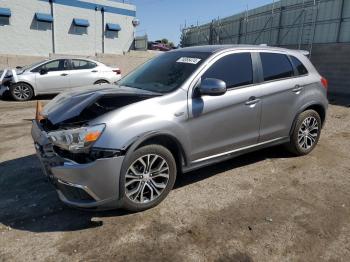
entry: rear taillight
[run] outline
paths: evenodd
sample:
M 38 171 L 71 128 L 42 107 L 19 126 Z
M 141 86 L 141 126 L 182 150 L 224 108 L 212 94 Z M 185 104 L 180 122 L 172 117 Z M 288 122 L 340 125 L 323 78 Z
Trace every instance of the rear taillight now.
M 327 89 L 328 89 L 328 80 L 326 78 L 322 77 L 321 80 L 321 82 L 324 88 Z
M 118 75 L 122 74 L 121 73 L 121 70 L 120 69 L 116 69 L 112 71 L 114 72 Z

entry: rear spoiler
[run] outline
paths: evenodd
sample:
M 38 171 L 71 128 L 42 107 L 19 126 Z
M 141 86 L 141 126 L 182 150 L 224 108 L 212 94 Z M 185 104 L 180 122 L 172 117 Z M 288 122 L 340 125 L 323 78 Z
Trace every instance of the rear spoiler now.
M 299 50 L 299 52 L 300 52 L 305 56 L 309 56 L 310 54 L 310 52 L 306 50 Z
M 300 52 L 305 56 L 309 56 L 310 54 L 310 52 L 306 50 L 296 50 Z M 261 44 L 258 45 L 264 47 L 265 47 L 269 46 L 265 43 Z

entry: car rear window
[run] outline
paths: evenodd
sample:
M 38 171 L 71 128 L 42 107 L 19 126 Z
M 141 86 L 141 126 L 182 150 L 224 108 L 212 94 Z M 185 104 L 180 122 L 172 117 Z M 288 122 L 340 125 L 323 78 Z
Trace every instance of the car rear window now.
M 250 53 L 239 53 L 235 54 L 231 54 L 224 57 L 215 62 L 204 74 L 201 79 L 209 78 L 213 78 L 223 80 L 226 84 L 227 88 L 231 88 L 246 85 L 253 83 L 253 73 L 252 62 Z
M 298 73 L 300 75 L 304 75 L 308 74 L 308 72 L 306 68 L 300 60 L 293 56 L 290 56 L 291 59 L 294 67 Z
M 268 81 L 273 80 L 287 78 L 293 76 L 294 76 L 294 71 L 291 63 L 289 59 L 286 55 L 282 54 L 274 53 L 260 53 L 260 54 L 263 70 L 264 81 Z

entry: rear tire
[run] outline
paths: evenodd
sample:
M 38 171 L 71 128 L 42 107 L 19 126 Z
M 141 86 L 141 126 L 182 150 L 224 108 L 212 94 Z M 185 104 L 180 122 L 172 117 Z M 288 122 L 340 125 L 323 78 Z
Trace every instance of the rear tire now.
M 14 100 L 19 101 L 27 101 L 31 100 L 34 95 L 34 93 L 33 89 L 29 84 L 25 83 L 18 83 L 11 85 L 9 88 L 11 96 Z
M 296 120 L 296 123 L 294 127 L 290 137 L 290 142 L 286 146 L 287 150 L 296 156 L 300 156 L 308 154 L 314 149 L 318 142 L 320 137 L 322 124 L 321 118 L 317 112 L 313 110 L 306 110 L 299 115 Z
M 147 145 L 138 149 L 129 157 L 123 165 L 120 181 L 121 185 L 120 185 L 122 196 L 122 208 L 134 212 L 139 212 L 154 207 L 164 200 L 174 186 L 177 172 L 175 159 L 168 149 L 159 145 Z

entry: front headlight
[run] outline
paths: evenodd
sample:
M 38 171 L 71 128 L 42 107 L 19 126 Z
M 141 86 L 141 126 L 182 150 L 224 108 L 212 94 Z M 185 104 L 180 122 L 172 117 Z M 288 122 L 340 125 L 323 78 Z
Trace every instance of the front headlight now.
M 86 152 L 91 146 L 101 135 L 105 127 L 105 124 L 99 124 L 101 125 L 89 126 L 73 129 L 63 130 L 51 132 L 48 135 L 50 141 L 55 145 L 63 149 L 70 151 L 74 153 L 82 152 Z

